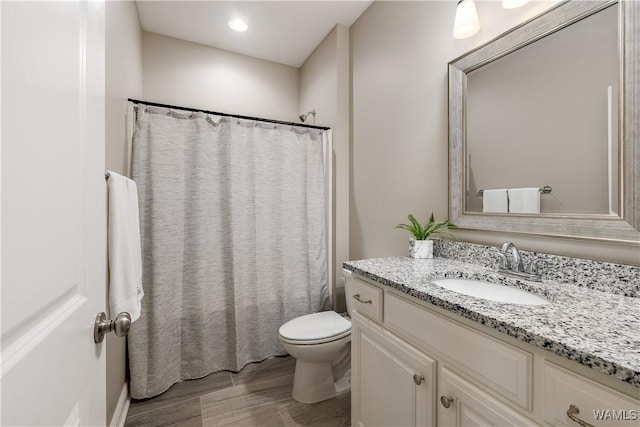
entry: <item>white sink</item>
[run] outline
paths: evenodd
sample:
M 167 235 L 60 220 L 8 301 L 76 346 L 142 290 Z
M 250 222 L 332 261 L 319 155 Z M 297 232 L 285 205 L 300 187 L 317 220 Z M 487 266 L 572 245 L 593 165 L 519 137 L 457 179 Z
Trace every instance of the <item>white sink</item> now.
M 532 293 L 519 289 L 503 285 L 491 283 L 479 280 L 451 278 L 439 279 L 432 281 L 432 283 L 449 290 L 482 299 L 501 302 L 524 305 L 542 305 L 550 303 L 545 299 Z

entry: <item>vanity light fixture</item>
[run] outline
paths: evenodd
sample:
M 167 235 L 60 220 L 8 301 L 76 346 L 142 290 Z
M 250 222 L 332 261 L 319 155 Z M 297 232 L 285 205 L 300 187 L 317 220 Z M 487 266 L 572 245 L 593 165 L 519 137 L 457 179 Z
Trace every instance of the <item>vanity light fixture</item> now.
M 453 37 L 457 39 L 465 39 L 477 33 L 480 27 L 476 8 L 474 0 L 459 0 L 457 4 L 456 12 L 453 31 Z
M 234 18 L 228 22 L 229 27 L 235 31 L 239 32 L 243 32 L 247 30 L 248 26 L 243 20 L 238 18 Z
M 531 0 L 502 0 L 502 7 L 505 9 L 514 9 L 522 6 L 528 3 Z

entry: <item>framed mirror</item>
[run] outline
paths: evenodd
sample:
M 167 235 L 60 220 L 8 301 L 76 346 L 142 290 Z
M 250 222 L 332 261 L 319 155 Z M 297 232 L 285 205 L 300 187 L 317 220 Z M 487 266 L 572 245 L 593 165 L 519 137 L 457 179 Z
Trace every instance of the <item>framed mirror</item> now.
M 639 29 L 640 1 L 567 1 L 449 63 L 449 219 L 461 228 L 513 232 L 611 241 L 640 244 L 640 159 L 638 110 L 640 99 Z

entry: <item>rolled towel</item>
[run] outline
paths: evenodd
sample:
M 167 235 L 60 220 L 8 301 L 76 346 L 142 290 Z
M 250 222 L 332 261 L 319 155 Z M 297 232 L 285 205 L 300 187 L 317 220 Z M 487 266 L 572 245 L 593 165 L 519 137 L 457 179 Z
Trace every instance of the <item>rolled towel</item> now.
M 507 189 L 490 189 L 488 190 L 483 190 L 483 212 L 502 213 L 508 213 L 508 206 Z
M 509 213 L 540 213 L 540 189 L 536 187 L 537 188 L 522 188 L 508 189 L 509 205 Z

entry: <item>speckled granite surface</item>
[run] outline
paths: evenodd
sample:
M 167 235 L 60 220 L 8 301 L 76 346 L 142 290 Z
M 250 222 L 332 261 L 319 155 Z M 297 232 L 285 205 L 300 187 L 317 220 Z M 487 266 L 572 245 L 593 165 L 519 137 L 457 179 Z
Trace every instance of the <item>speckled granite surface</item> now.
M 445 258 L 423 259 L 413 259 L 406 257 L 398 257 L 344 262 L 344 267 L 358 274 L 469 319 L 526 342 L 610 375 L 640 388 L 640 302 L 637 298 L 545 280 L 539 283 L 505 277 L 494 270 L 483 266 Z M 449 277 L 479 279 L 524 289 L 546 298 L 552 303 L 540 306 L 515 305 L 479 299 L 445 289 L 431 283 L 435 279 Z
M 520 250 L 524 264 L 528 267 L 531 261 L 536 258 L 542 259 L 546 264 L 539 272 L 542 279 L 554 281 L 560 283 L 566 283 L 601 291 L 640 298 L 640 266 L 626 265 L 576 258 Z M 470 243 L 436 239 L 434 243 L 434 256 L 444 258 L 472 263 L 492 268 L 496 267 L 500 261 L 498 248 Z M 640 262 L 640 252 L 637 260 Z

